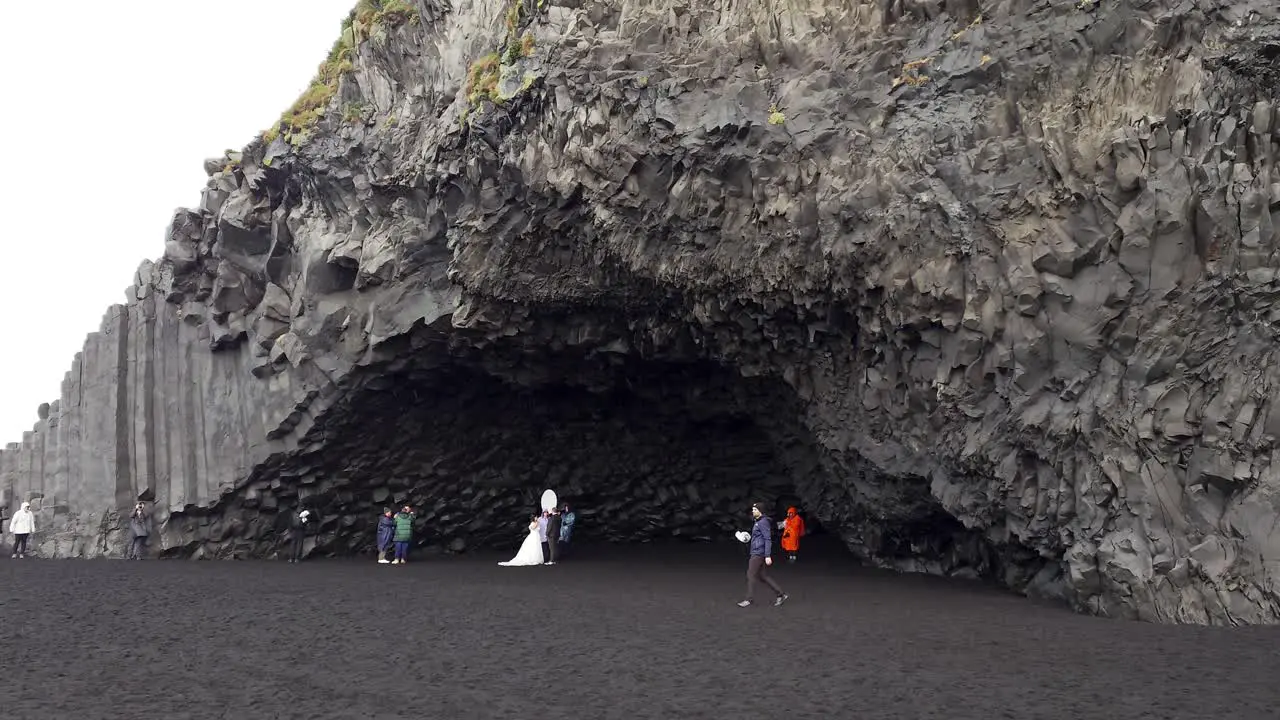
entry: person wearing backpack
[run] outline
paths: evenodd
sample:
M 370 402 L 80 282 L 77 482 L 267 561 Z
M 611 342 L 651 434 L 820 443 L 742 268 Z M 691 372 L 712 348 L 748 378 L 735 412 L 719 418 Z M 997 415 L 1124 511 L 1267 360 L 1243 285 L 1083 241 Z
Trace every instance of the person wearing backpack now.
M 394 530 L 393 537 L 395 552 L 395 558 L 392 564 L 405 564 L 413 534 L 413 523 L 416 517 L 410 505 L 405 505 L 400 512 L 394 516 Z

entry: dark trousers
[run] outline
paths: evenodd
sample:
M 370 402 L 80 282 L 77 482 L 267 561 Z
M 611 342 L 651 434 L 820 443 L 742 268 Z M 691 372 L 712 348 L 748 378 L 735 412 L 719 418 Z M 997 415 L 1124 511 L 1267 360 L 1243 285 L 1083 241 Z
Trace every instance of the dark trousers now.
M 291 537 L 291 545 L 290 560 L 295 561 L 301 561 L 303 554 L 303 547 L 304 537 L 299 533 Z
M 553 563 L 557 561 L 558 553 L 558 541 L 556 538 L 549 536 L 546 544 L 547 550 L 546 557 L 546 561 Z
M 15 535 L 13 554 L 25 554 L 28 550 L 28 543 L 29 535 L 25 533 Z
M 757 581 L 763 582 L 768 586 L 779 596 L 784 594 L 782 589 L 772 578 L 768 573 L 764 562 L 765 558 L 758 556 L 751 556 L 747 572 L 747 589 L 746 600 L 753 600 L 755 588 Z
M 394 541 L 395 555 L 395 560 L 407 560 L 407 554 L 408 556 L 410 541 Z
M 129 559 L 141 559 L 145 553 L 145 549 L 147 544 L 148 536 L 135 536 L 132 540 L 127 557 Z

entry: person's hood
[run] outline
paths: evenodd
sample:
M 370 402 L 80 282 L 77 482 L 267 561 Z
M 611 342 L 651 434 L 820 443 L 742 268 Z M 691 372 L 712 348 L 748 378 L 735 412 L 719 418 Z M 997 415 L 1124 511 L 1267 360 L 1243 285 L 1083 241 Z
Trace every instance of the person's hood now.
M 30 509 L 30 502 L 23 502 L 21 505 L 21 510 L 25 511 L 29 511 Z
M 796 507 L 792 506 L 787 508 L 787 515 L 791 515 L 799 513 Z

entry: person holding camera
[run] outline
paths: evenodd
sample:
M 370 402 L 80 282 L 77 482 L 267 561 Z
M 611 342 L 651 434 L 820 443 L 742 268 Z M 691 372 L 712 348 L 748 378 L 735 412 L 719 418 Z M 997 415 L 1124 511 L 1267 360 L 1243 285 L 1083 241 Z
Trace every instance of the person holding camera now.
M 787 553 L 788 561 L 794 564 L 797 560 L 800 547 L 800 538 L 806 534 L 806 528 L 803 518 L 799 515 L 796 506 L 788 507 L 785 521 L 778 523 L 779 527 L 782 531 L 781 544 L 782 549 Z
M 130 527 L 132 538 L 127 556 L 131 560 L 141 560 L 145 554 L 145 550 L 151 531 L 151 520 L 143 502 L 137 502 L 130 517 Z
M 394 559 L 392 564 L 405 564 L 413 537 L 413 525 L 416 515 L 411 507 L 407 504 L 393 517 L 394 527 L 393 537 L 394 553 Z
M 291 515 L 289 528 L 290 552 L 289 563 L 298 563 L 302 561 L 304 552 L 304 542 L 309 524 L 311 514 L 309 510 L 301 509 L 300 511 L 296 511 Z

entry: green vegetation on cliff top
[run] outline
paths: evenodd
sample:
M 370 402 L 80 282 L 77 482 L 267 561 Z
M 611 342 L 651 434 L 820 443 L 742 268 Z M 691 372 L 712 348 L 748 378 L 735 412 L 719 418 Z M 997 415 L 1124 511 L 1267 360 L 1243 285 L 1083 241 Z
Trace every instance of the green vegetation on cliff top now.
M 403 24 L 420 22 L 420 15 L 417 9 L 404 0 L 361 0 L 343 22 L 341 35 L 332 47 L 326 60 L 319 66 L 317 74 L 310 85 L 281 116 L 273 127 L 263 133 L 263 139 L 267 144 L 282 135 L 291 143 L 298 144 L 305 140 L 310 130 L 324 114 L 337 91 L 341 77 L 352 70 L 356 48 L 381 28 L 393 28 Z

